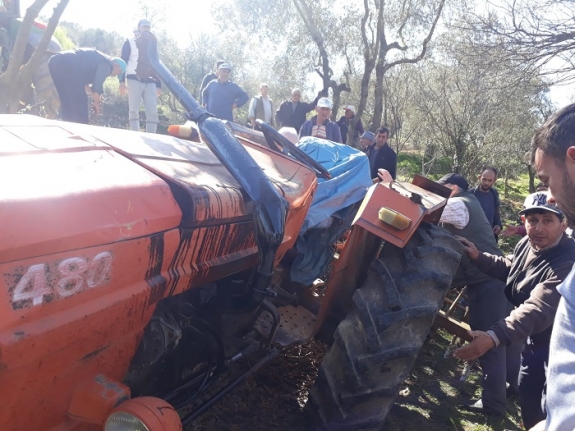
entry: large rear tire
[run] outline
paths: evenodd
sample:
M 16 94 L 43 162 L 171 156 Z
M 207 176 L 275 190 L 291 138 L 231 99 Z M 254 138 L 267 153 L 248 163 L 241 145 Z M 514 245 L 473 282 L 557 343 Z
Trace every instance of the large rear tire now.
M 379 256 L 371 265 L 365 282 L 354 294 L 351 309 L 335 330 L 333 343 L 320 366 L 318 378 L 311 390 L 308 408 L 317 419 L 319 429 L 334 431 L 369 430 L 380 430 L 401 385 L 407 377 L 430 330 L 434 317 L 438 310 L 457 270 L 462 250 L 461 244 L 444 229 L 423 223 L 403 250 L 386 242 Z

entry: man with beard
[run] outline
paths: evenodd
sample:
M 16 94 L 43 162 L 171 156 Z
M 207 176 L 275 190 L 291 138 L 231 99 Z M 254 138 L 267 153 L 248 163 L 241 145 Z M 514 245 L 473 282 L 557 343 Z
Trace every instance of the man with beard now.
M 496 240 L 501 231 L 501 221 L 499 212 L 500 204 L 499 196 L 497 190 L 493 187 L 497 179 L 497 169 L 488 165 L 481 166 L 480 174 L 478 175 L 479 185 L 471 190 L 480 203 L 486 216 L 492 227 Z
M 573 395 L 575 391 L 575 271 L 573 268 L 567 278 L 557 289 L 562 296 L 558 307 L 551 338 L 547 380 L 547 395 L 546 400 L 547 420 L 532 429 L 552 431 L 571 431 L 575 429 L 575 409 L 573 405 Z M 554 199 L 566 216 L 571 227 L 575 220 L 575 104 L 571 104 L 551 116 L 536 132 L 532 142 L 532 157 L 539 179 L 549 187 L 549 200 Z

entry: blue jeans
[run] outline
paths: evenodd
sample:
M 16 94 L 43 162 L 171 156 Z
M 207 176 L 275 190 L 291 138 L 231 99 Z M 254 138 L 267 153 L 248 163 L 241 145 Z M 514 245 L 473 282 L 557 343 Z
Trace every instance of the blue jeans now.
M 494 278 L 484 282 L 468 286 L 469 310 L 469 322 L 472 330 L 488 331 L 498 321 L 507 317 L 509 308 L 508 301 L 504 293 L 505 283 Z M 506 346 L 502 345 L 490 350 L 478 359 L 483 373 L 482 384 L 483 388 L 482 395 L 483 405 L 501 413 L 506 412 L 506 379 L 507 375 L 506 352 Z
M 546 371 L 549 355 L 549 344 L 537 345 L 533 345 L 529 338 L 522 353 L 522 364 L 519 379 L 520 403 L 523 421 L 526 429 L 529 429 L 546 418 L 546 414 L 544 406 L 546 375 Z

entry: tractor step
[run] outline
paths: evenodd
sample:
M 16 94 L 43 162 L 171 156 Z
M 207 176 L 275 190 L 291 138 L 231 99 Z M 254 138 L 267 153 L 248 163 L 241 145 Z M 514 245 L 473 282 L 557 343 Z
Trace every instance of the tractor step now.
M 287 305 L 278 307 L 280 314 L 280 323 L 275 337 L 272 342 L 283 347 L 308 341 L 313 335 L 313 331 L 316 320 L 316 316 L 302 306 Z M 273 319 L 269 312 L 263 312 L 255 323 L 254 328 L 262 336 L 267 337 L 272 329 L 273 323 Z

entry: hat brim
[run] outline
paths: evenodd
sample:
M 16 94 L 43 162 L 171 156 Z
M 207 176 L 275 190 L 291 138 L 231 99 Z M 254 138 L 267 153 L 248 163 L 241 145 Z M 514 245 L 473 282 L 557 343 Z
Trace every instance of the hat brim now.
M 528 208 L 526 208 L 519 212 L 520 215 L 527 215 L 528 213 L 535 212 L 542 212 L 540 211 L 549 212 L 555 214 L 560 217 L 563 217 L 563 212 L 557 208 L 545 205 L 541 205 L 537 206 L 532 206 Z

